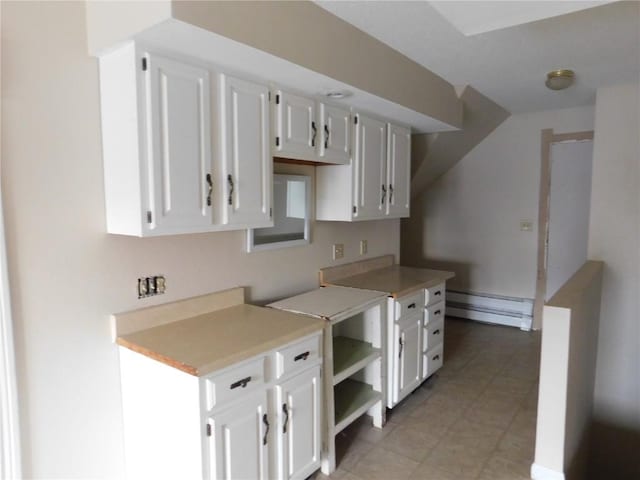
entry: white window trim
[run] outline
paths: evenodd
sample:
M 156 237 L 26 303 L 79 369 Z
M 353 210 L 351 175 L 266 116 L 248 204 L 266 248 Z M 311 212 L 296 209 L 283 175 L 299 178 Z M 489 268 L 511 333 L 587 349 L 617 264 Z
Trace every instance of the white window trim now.
M 7 263 L 4 222 L 0 190 L 0 478 L 7 479 L 16 479 L 21 478 L 20 437 L 18 410 L 18 401 L 12 321 L 10 302 L 10 294 Z

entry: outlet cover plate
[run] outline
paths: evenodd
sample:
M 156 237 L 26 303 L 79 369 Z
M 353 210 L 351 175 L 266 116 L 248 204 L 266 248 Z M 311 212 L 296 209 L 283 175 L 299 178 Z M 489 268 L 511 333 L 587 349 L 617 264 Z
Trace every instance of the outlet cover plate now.
M 340 259 L 344 257 L 344 244 L 338 243 L 340 244 L 334 244 L 333 247 L 333 260 L 335 260 Z

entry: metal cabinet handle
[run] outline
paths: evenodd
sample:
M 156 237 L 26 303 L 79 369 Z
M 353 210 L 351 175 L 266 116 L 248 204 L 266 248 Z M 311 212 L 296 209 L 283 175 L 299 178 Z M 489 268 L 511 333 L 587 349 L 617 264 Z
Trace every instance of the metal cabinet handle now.
M 209 173 L 207 174 L 206 175 L 206 182 L 208 185 L 208 192 L 206 202 L 208 207 L 212 205 L 212 192 L 213 188 L 212 183 L 212 178 L 210 173 Z
M 439 315 L 441 314 L 441 310 L 436 310 L 434 313 L 434 315 Z
M 312 131 L 311 147 L 315 147 L 315 141 L 317 133 L 317 129 L 314 121 L 312 121 L 311 125 Z
M 294 361 L 305 360 L 307 359 L 310 353 L 311 352 L 307 351 L 300 354 L 299 354 L 294 357 Z
M 230 385 L 230 389 L 234 389 L 240 387 L 245 388 L 252 378 L 253 377 L 249 376 L 247 377 L 242 379 L 235 382 Z
M 402 338 L 399 338 L 399 346 L 400 344 L 399 353 L 399 358 L 403 357 L 402 356 L 403 349 L 404 343 Z
M 440 334 L 440 330 L 438 329 L 434 331 L 433 334 L 434 335 L 438 335 Z
M 266 427 L 263 438 L 263 445 L 267 445 L 267 443 L 268 433 L 270 428 L 270 424 L 269 424 L 267 415 L 266 412 L 263 416 L 262 420 Z
M 327 124 L 325 124 L 324 127 L 325 137 L 324 148 L 327 149 L 328 149 L 328 145 L 329 141 L 330 132 Z
M 414 303 L 412 303 L 408 305 L 407 308 L 410 309 L 416 308 L 416 304 Z
M 386 193 L 386 188 L 384 184 L 381 187 L 382 191 L 381 204 L 383 204 L 385 203 Z
M 286 434 L 287 432 L 287 426 L 289 419 L 289 413 L 288 408 L 286 403 L 285 402 L 282 406 L 282 409 L 285 416 L 285 420 L 283 426 L 283 434 Z
M 230 173 L 227 177 L 228 184 L 229 186 L 228 205 L 233 205 L 233 204 L 234 182 L 231 174 Z
M 439 290 L 435 292 L 434 291 L 434 296 L 439 296 L 441 295 L 441 291 Z
M 393 197 L 393 193 L 394 193 L 392 184 L 389 184 L 389 188 L 388 186 L 389 192 L 389 203 L 392 203 Z
M 433 361 L 434 359 L 434 361 L 439 359 L 440 357 L 440 355 L 435 355 L 432 359 Z

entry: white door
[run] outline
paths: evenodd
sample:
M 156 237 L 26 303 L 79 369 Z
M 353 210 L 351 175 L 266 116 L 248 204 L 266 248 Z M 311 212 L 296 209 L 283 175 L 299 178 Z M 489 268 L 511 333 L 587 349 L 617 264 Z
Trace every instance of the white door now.
M 315 159 L 316 153 L 316 147 L 321 138 L 316 121 L 316 109 L 314 100 L 277 90 L 275 94 L 276 124 L 276 135 L 274 155 L 291 156 L 295 158 L 311 160 Z
M 410 213 L 410 187 L 411 137 L 411 133 L 409 129 L 389 124 L 388 129 L 387 193 L 387 214 L 391 217 L 408 217 Z
M 271 216 L 272 186 L 272 162 L 269 150 L 269 140 L 268 87 L 227 76 L 221 75 L 220 86 L 221 96 L 223 143 L 222 148 L 224 196 L 223 223 L 241 225 L 251 227 L 265 227 L 272 226 Z
M 547 256 L 547 280 L 545 300 L 549 300 L 555 293 L 584 263 L 587 259 L 592 167 L 593 141 L 553 143 L 550 150 L 551 176 L 549 200 L 549 222 Z
M 320 129 L 319 156 L 324 160 L 331 163 L 348 164 L 350 159 L 351 135 L 351 120 L 350 111 L 320 103 Z
M 355 130 L 354 174 L 354 201 L 355 211 L 353 216 L 357 219 L 367 219 L 384 218 L 387 195 L 386 168 L 386 126 L 384 122 L 361 115 L 357 115 Z
M 320 445 L 321 441 L 320 414 L 322 408 L 320 384 L 320 366 L 306 371 L 277 387 L 277 400 L 276 407 L 278 411 L 279 421 L 277 433 L 279 448 L 278 460 L 279 466 L 278 478 L 282 480 L 304 479 L 320 467 Z
M 212 221 L 209 183 L 211 171 L 211 155 L 210 132 L 212 128 L 210 108 L 210 83 L 208 70 L 152 54 L 146 54 L 148 68 L 145 72 L 146 104 L 150 136 L 148 143 L 148 178 L 149 210 L 145 219 L 150 229 L 169 232 L 174 231 L 184 232 L 190 227 L 209 226 Z
M 394 388 L 394 402 L 398 402 L 411 392 L 420 382 L 420 368 L 421 360 L 420 338 L 422 319 L 421 313 L 419 313 L 399 322 L 394 325 L 395 353 L 394 363 L 396 362 Z
M 268 467 L 269 441 L 271 437 L 269 430 L 272 426 L 273 419 L 268 416 L 266 392 L 263 391 L 240 402 L 226 410 L 211 417 L 207 427 L 211 434 L 209 438 L 209 468 L 211 480 L 265 479 L 269 478 Z

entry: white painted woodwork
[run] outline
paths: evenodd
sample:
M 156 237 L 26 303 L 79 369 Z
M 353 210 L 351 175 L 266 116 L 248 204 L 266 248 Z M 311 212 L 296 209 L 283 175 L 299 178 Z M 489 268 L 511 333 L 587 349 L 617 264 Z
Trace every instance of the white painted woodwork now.
M 349 109 L 339 108 L 319 101 L 319 128 L 321 141 L 318 144 L 318 154 L 321 160 L 339 164 L 348 164 L 351 157 L 351 115 Z
M 314 160 L 316 156 L 316 146 L 321 139 L 316 116 L 316 102 L 309 98 L 278 90 L 275 94 L 275 110 L 276 136 L 277 140 L 274 144 L 274 155 L 284 157 L 306 160 Z
M 421 355 L 422 315 L 421 314 L 413 315 L 395 324 L 394 329 L 395 346 L 396 358 L 398 359 L 395 370 L 394 393 L 394 401 L 397 403 L 414 390 L 419 384 L 421 380 Z
M 273 432 L 267 431 L 267 421 L 271 430 L 276 420 L 268 412 L 266 391 L 263 390 L 240 401 L 232 403 L 228 409 L 210 416 L 209 422 L 213 435 L 209 437 L 211 465 L 210 470 L 211 474 L 210 478 L 214 480 L 227 480 L 246 479 L 267 480 L 269 476 L 269 442 Z
M 282 480 L 301 480 L 306 478 L 317 469 L 320 461 L 321 445 L 321 415 L 322 407 L 320 365 L 306 370 L 293 378 L 276 387 L 276 409 L 279 419 L 276 435 L 280 453 L 278 457 L 278 478 Z
M 402 127 L 396 125 L 388 124 L 387 129 L 388 134 L 387 145 L 388 150 L 387 157 L 387 194 L 388 194 L 386 214 L 392 217 L 408 217 L 410 213 L 410 198 L 411 170 L 410 166 L 411 158 L 411 133 L 410 129 Z
M 357 116 L 358 122 L 355 128 L 355 145 L 353 162 L 354 168 L 354 204 L 356 208 L 354 217 L 360 219 L 373 219 L 382 217 L 386 214 L 385 207 L 387 199 L 386 170 L 386 124 L 382 121 L 359 114 Z
M 269 114 L 268 87 L 225 75 L 220 75 L 220 92 L 222 140 L 222 176 L 224 196 L 223 223 L 259 227 L 268 227 L 274 225 L 271 219 L 272 187 L 272 162 L 269 150 Z
M 210 132 L 212 128 L 210 106 L 210 90 L 209 73 L 206 69 L 194 66 L 152 53 L 146 53 L 144 57 L 148 64 L 147 70 L 141 72 L 145 80 L 146 91 L 144 96 L 150 135 L 148 157 L 149 206 L 151 215 L 150 229 L 169 233 L 187 228 L 209 226 L 211 222 L 211 207 L 207 205 L 208 186 L 206 176 L 211 173 L 211 151 Z

